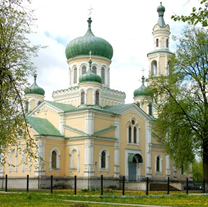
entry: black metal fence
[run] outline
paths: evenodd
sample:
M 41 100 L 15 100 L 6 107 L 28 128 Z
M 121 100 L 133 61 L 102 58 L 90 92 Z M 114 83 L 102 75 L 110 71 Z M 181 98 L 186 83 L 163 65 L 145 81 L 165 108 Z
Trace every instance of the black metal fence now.
M 9 190 L 24 190 L 28 192 L 30 191 L 28 190 L 48 189 L 52 194 L 54 189 L 74 189 L 74 195 L 77 195 L 77 190 L 79 186 L 78 185 L 78 181 L 80 186 L 85 182 L 89 182 L 89 179 L 84 180 L 79 178 L 76 176 L 68 178 L 62 179 L 52 176 L 39 178 L 39 179 L 30 178 L 28 174 L 25 178 L 9 178 L 7 174 L 6 176 L 0 179 L 0 189 L 5 190 L 6 193 Z M 130 181 L 123 175 L 119 180 L 119 187 L 111 185 L 107 188 L 112 188 L 115 190 L 121 190 L 121 194 L 125 196 L 125 191 L 130 188 L 127 186 L 132 186 L 133 184 L 137 185 L 143 184 L 143 188 L 142 190 L 146 192 L 148 196 L 150 191 L 163 191 L 167 193 L 165 194 L 170 194 L 171 191 L 183 191 L 187 194 L 190 192 L 194 192 L 205 193 L 205 188 L 206 184 L 208 184 L 206 180 L 200 181 L 192 181 L 187 178 L 183 180 L 171 180 L 169 177 L 165 180 L 158 180 L 152 179 L 148 177 L 144 178 L 139 181 Z M 100 195 L 104 195 L 104 187 L 105 189 L 104 182 L 109 178 L 105 178 L 102 174 L 100 177 L 95 178 L 93 184 L 88 185 L 88 189 L 100 189 Z M 13 182 L 16 182 L 16 187 L 10 184 Z M 18 186 L 18 181 L 22 186 Z M 67 185 L 70 183 L 72 185 Z

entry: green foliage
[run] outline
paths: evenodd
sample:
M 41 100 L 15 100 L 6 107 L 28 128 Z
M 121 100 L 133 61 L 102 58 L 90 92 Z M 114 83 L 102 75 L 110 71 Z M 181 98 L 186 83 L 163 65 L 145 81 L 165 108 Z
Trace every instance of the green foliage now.
M 27 136 L 28 132 L 27 124 L 25 120 L 23 92 L 28 83 L 27 82 L 28 74 L 34 73 L 35 67 L 31 61 L 31 58 L 37 54 L 37 50 L 41 47 L 32 45 L 27 36 L 31 33 L 31 28 L 33 21 L 32 11 L 30 11 L 23 7 L 21 0 L 1 0 L 0 7 L 0 147 L 0 154 L 6 151 L 9 145 L 15 145 L 19 151 L 23 149 L 19 147 L 19 140 L 25 140 L 24 152 L 26 153 L 32 154 L 30 148 L 34 147 L 34 142 L 31 138 Z M 0 160 L 1 162 L 5 162 L 5 160 Z
M 196 25 L 197 23 L 201 23 L 203 27 L 204 27 L 208 26 L 208 20 L 207 22 L 208 16 L 208 9 L 207 11 L 208 5 L 208 1 L 206 0 L 202 0 L 200 1 L 201 7 L 198 8 L 198 9 L 195 7 L 192 8 L 192 11 L 189 16 L 180 15 L 182 16 L 174 15 L 172 15 L 171 18 L 172 19 L 175 21 L 180 21 L 187 22 L 192 25 Z
M 189 164 L 195 160 L 195 154 L 198 153 L 203 158 L 204 174 L 208 177 L 208 127 L 207 129 L 208 121 L 208 102 L 207 98 L 208 64 L 208 56 L 207 52 L 208 46 L 208 30 L 201 28 L 197 28 L 193 26 L 185 29 L 183 34 L 175 39 L 179 42 L 176 54 L 172 59 L 169 68 L 169 74 L 166 76 L 162 76 L 152 83 L 151 87 L 155 89 L 155 107 L 158 109 L 159 113 L 158 117 L 155 122 L 154 129 L 155 133 L 160 141 L 165 145 L 166 151 L 172 158 L 174 160 L 177 167 L 184 166 L 185 170 L 189 170 Z M 162 101 L 157 102 L 157 97 L 162 96 Z
M 192 166 L 193 180 L 196 181 L 203 181 L 204 177 L 203 176 L 203 163 L 200 159 L 200 161 L 195 161 Z

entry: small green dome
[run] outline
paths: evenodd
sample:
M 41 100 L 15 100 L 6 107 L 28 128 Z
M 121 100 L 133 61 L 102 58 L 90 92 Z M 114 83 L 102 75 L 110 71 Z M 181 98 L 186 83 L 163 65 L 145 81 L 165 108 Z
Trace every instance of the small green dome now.
M 83 75 L 79 77 L 79 83 L 86 82 L 96 82 L 101 83 L 102 81 L 100 76 L 92 72 L 91 67 L 92 62 L 90 58 L 89 63 L 89 69 L 86 74 L 83 74 Z
M 89 55 L 90 50 L 91 51 L 93 55 L 107 58 L 111 60 L 113 55 L 113 49 L 110 43 L 103 39 L 104 38 L 97 37 L 92 33 L 91 28 L 91 23 L 92 21 L 90 17 L 88 20 L 88 30 L 84 36 L 83 37 L 79 37 L 75 39 L 68 43 L 67 47 L 66 45 L 65 54 L 67 59 L 82 55 Z
M 157 12 L 163 12 L 164 13 L 165 12 L 165 8 L 162 4 L 162 2 L 160 2 L 160 4 L 157 8 Z
M 144 79 L 145 79 L 143 75 L 142 78 L 142 83 L 141 87 L 135 90 L 134 93 L 134 97 L 143 96 L 152 96 L 153 94 L 153 92 L 149 89 L 146 87 L 145 87 L 144 83 Z
M 44 95 L 45 93 L 44 89 L 38 86 L 36 82 L 37 75 L 35 73 L 34 78 L 34 82 L 30 87 L 26 88 L 24 92 L 25 92 L 25 96 L 27 94 L 33 94 Z

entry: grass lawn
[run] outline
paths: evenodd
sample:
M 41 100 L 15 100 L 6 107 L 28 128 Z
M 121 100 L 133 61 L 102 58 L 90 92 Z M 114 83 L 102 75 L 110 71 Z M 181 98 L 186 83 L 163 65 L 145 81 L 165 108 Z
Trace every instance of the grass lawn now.
M 171 192 L 172 196 L 165 196 L 163 192 L 156 192 L 156 194 L 162 196 L 144 196 L 144 192 L 138 191 L 126 191 L 125 196 L 117 197 L 112 198 L 112 197 L 99 196 L 100 191 L 77 191 L 77 196 L 73 195 L 74 191 L 70 190 L 54 190 L 52 195 L 49 191 L 32 191 L 28 193 L 26 192 L 10 191 L 6 193 L 3 191 L 0 192 L 0 207 L 32 207 L 36 206 L 41 207 L 50 207 L 54 206 L 61 207 L 65 206 L 72 207 L 92 207 L 96 206 L 99 207 L 112 206 L 116 205 L 102 204 L 97 204 L 89 203 L 89 201 L 100 202 L 116 203 L 127 204 L 142 204 L 149 205 L 172 206 L 182 206 L 186 207 L 189 206 L 193 207 L 208 206 L 208 195 L 185 195 L 184 193 L 180 195 L 175 195 Z M 104 195 L 116 195 L 116 191 L 110 192 L 104 192 Z M 69 200 L 75 200 L 79 202 L 73 202 Z M 117 205 L 117 207 L 121 207 L 121 205 Z M 121 192 L 118 192 L 118 194 L 121 195 Z M 138 196 L 140 197 L 135 197 L 134 195 Z

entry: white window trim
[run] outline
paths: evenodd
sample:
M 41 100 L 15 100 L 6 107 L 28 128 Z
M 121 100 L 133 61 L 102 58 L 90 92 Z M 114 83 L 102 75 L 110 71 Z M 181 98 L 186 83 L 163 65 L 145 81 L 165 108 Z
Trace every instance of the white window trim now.
M 134 118 L 132 119 L 129 121 L 128 121 L 126 126 L 127 128 L 127 144 L 132 145 L 139 145 L 140 137 L 140 127 L 136 119 Z M 136 127 L 136 132 L 137 134 L 136 139 L 136 143 L 134 143 L 134 127 Z M 129 142 L 129 128 L 131 125 L 131 142 Z M 135 122 L 135 123 L 133 126 L 131 123 L 133 119 Z
M 17 158 L 17 150 L 13 148 L 13 149 L 10 150 L 9 155 L 9 172 L 17 172 L 17 161 L 18 163 Z M 16 163 L 12 163 L 12 156 L 13 152 L 15 155 L 15 159 L 14 162 Z
M 163 158 L 161 154 L 157 154 L 155 158 L 155 170 L 156 174 L 162 174 L 163 172 L 162 173 L 163 167 Z M 157 157 L 160 157 L 159 167 L 159 171 L 157 171 Z
M 50 151 L 49 158 L 49 171 L 60 171 L 60 153 L 59 149 L 54 147 L 54 149 L 53 147 Z M 57 168 L 53 169 L 55 168 L 52 168 L 52 152 L 55 151 L 56 151 L 57 155 L 56 160 Z
M 80 153 L 77 147 L 74 147 L 70 149 L 69 156 L 70 163 L 69 164 L 70 168 L 69 166 L 69 171 L 79 172 L 80 170 Z M 76 151 L 77 153 L 77 168 L 73 168 L 73 159 L 75 159 L 73 155 L 73 151 Z
M 25 154 L 26 149 L 25 148 L 22 152 L 22 172 L 28 171 L 29 173 L 31 170 L 31 157 L 29 157 L 29 159 L 27 163 L 27 167 L 26 168 L 25 162 L 26 156 L 26 152 Z
M 100 152 L 99 153 L 99 171 L 106 172 L 110 171 L 109 170 L 109 152 L 107 148 L 101 148 Z M 105 168 L 101 168 L 101 162 L 102 152 L 105 151 L 106 153 L 106 161 L 105 159 L 106 167 Z

